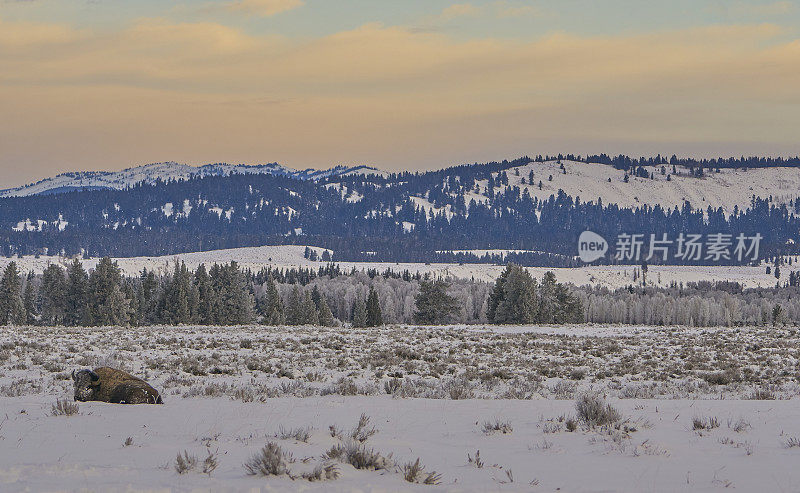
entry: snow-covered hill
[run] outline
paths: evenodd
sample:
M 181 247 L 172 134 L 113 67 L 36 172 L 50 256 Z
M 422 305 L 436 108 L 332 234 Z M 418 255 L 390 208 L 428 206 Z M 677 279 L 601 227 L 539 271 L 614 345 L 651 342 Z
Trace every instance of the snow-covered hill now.
M 292 177 L 305 180 L 318 180 L 336 176 L 347 176 L 357 174 L 384 174 L 377 169 L 365 166 L 338 166 L 325 170 L 317 170 L 313 169 L 297 170 L 274 163 L 259 165 L 250 165 L 210 164 L 198 167 L 171 162 L 151 164 L 130 168 L 115 172 L 74 172 L 64 173 L 32 184 L 10 189 L 0 190 L 0 197 L 25 196 L 83 190 L 112 189 L 121 190 L 140 183 L 152 184 L 157 181 L 184 180 L 209 176 L 228 176 L 234 174 L 268 174 Z
M 616 204 L 624 208 L 636 208 L 645 205 L 660 205 L 666 208 L 681 207 L 686 200 L 695 208 L 705 209 L 709 206 L 715 208 L 722 207 L 726 214 L 731 212 L 736 205 L 742 211 L 750 206 L 751 197 L 772 198 L 774 204 L 779 205 L 800 197 L 800 168 L 788 167 L 737 169 L 721 169 L 719 173 L 709 171 L 703 178 L 691 177 L 687 169 L 679 166 L 673 175 L 671 166 L 665 165 L 665 174 L 661 175 L 661 167 L 646 167 L 647 171 L 653 173 L 653 179 L 630 176 L 628 182 L 624 181 L 625 171 L 603 164 L 563 161 L 564 170 L 557 161 L 535 162 L 506 170 L 510 185 L 528 189 L 531 196 L 544 200 L 562 190 L 571 197 L 579 197 L 584 202 L 601 200 L 605 204 Z M 533 184 L 529 181 L 533 171 Z M 481 188 L 486 187 L 483 181 Z

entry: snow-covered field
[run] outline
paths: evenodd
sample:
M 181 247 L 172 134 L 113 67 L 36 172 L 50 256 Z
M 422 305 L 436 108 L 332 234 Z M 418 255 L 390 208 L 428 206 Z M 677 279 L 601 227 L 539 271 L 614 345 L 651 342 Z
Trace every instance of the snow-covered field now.
M 744 491 L 797 491 L 800 487 L 800 422 L 798 372 L 800 334 L 793 328 L 690 329 L 679 327 L 386 327 L 378 329 L 240 327 L 64 328 L 0 328 L 0 491 L 289 491 L 689 491 L 715 491 L 729 487 Z M 54 415 L 51 408 L 58 399 L 71 398 L 70 370 L 103 365 L 120 367 L 148 380 L 164 394 L 164 406 L 81 403 L 75 415 Z M 248 475 L 242 465 L 271 441 L 293 456 L 284 460 L 290 474 L 266 477 Z M 575 402 L 588 392 L 598 394 L 619 412 L 621 418 L 603 426 L 582 420 Z M 425 469 L 419 479 L 436 470 L 438 486 L 405 482 L 404 466 L 419 458 Z M 334 457 L 337 448 L 376 453 L 367 461 L 380 469 L 353 467 L 358 461 Z M 185 451 L 199 460 L 195 469 L 180 475 L 175 469 L 176 455 Z M 324 464 L 337 473 L 325 481 L 311 482 L 301 476 Z M 216 458 L 217 468 L 208 475 L 200 471 L 209 453 Z M 370 421 L 355 432 L 361 442 L 351 438 L 362 413 Z
M 269 266 L 284 268 L 298 267 L 315 268 L 325 265 L 325 262 L 307 260 L 304 256 L 305 246 L 285 245 L 240 248 L 155 257 L 120 258 L 116 260 L 125 275 L 131 276 L 138 275 L 144 267 L 162 274 L 173 271 L 175 260 L 183 261 L 191 271 L 201 264 L 227 263 L 234 260 L 242 267 L 256 271 Z M 704 281 L 736 281 L 747 287 L 770 287 L 775 285 L 776 279 L 762 266 L 650 266 L 647 280 L 650 285 L 667 286 L 672 282 L 681 283 Z M 336 262 L 345 270 L 390 269 L 399 272 L 406 270 L 460 279 L 473 279 L 492 282 L 501 274 L 505 266 L 486 264 L 435 264 L 377 262 Z M 535 267 L 527 268 L 534 276 L 540 278 L 548 271 L 553 271 L 559 281 L 576 285 L 594 285 L 612 288 L 623 287 L 634 283 L 633 272 L 638 266 L 619 265 L 615 266 L 592 266 L 576 268 L 557 268 Z M 10 258 L 0 257 L 0 269 L 4 269 L 12 261 L 16 262 L 21 272 L 32 272 L 40 273 L 50 264 L 68 266 L 72 259 L 55 256 L 26 256 L 22 258 Z M 94 258 L 80 260 L 86 269 L 94 268 L 99 259 Z M 788 279 L 789 274 L 798 264 L 782 266 L 782 279 Z M 320 257 L 325 249 L 311 246 Z

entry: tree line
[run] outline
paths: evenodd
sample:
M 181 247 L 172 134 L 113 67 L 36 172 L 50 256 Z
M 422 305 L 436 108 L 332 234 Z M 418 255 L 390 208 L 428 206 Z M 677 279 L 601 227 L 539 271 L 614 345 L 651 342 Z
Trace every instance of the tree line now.
M 494 285 L 474 280 L 433 278 L 420 274 L 368 271 L 345 272 L 329 266 L 312 275 L 313 270 L 263 270 L 254 274 L 239 267 L 236 262 L 210 266 L 201 265 L 191 272 L 184 263 L 176 261 L 171 272 L 163 276 L 144 268 L 138 276 L 124 276 L 116 262 L 106 257 L 87 272 L 80 261 L 75 260 L 65 268 L 51 263 L 40 275 L 20 273 L 15 262 L 9 263 L 0 280 L 0 325 L 137 326 L 160 324 L 233 325 L 257 323 L 269 325 L 331 325 L 350 324 L 355 327 L 372 327 L 390 323 L 441 324 L 510 323 L 568 323 L 582 321 L 582 304 L 567 286 L 555 282 L 555 276 L 548 272 L 540 283 L 523 268 L 510 264 Z

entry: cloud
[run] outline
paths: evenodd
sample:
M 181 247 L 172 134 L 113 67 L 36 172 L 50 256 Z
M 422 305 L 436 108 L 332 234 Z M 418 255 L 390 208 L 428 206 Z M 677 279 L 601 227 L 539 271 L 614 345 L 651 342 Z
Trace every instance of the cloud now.
M 515 3 L 504 0 L 496 0 L 492 5 L 495 15 L 499 18 L 521 17 L 535 15 L 540 15 L 541 12 L 535 7 L 531 5 Z
M 777 1 L 772 3 L 755 5 L 753 4 L 739 3 L 735 4 L 732 8 L 735 13 L 743 15 L 762 17 L 772 17 L 787 14 L 791 12 L 796 8 L 792 1 Z
M 459 17 L 472 17 L 477 16 L 481 13 L 481 9 L 469 3 L 465 3 L 461 4 L 453 4 L 442 10 L 441 17 L 448 20 Z
M 298 8 L 304 5 L 304 0 L 236 0 L 225 5 L 229 10 L 246 14 L 265 17 L 269 17 L 291 10 Z
M 84 34 L 65 25 L 22 22 L 5 22 L 0 17 L 0 47 L 13 48 L 19 48 L 43 46 L 50 45 L 62 45 L 66 43 L 72 42 L 82 37 Z
M 614 36 L 582 36 L 561 32 L 534 39 L 465 39 L 375 23 L 307 41 L 255 34 L 217 23 L 176 23 L 161 19 L 141 19 L 119 32 L 77 31 L 57 25 L 0 23 L 0 105 L 6 118 L 0 119 L 0 179 L 26 181 L 19 173 L 52 167 L 54 155 L 65 169 L 104 168 L 171 159 L 196 163 L 220 161 L 253 162 L 278 160 L 294 166 L 322 166 L 337 162 L 367 162 L 406 169 L 542 152 L 674 152 L 672 145 L 714 145 L 746 154 L 748 143 L 757 142 L 776 150 L 796 148 L 800 98 L 800 40 L 785 40 L 791 34 L 771 24 L 717 26 Z
M 449 21 L 457 18 L 468 17 L 488 17 L 500 19 L 536 15 L 542 13 L 535 7 L 528 4 L 506 0 L 496 0 L 491 3 L 479 6 L 469 3 L 453 4 L 443 9 L 438 18 L 439 21 Z

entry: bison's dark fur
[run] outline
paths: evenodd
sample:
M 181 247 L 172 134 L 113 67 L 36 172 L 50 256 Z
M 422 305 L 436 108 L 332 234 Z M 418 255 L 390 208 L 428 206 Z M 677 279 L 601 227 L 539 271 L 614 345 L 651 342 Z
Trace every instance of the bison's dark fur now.
M 126 404 L 163 404 L 162 399 L 158 391 L 144 381 L 121 370 L 105 367 L 101 367 L 93 370 L 84 369 L 72 373 L 75 389 L 74 400 L 79 401 L 96 401 Z

